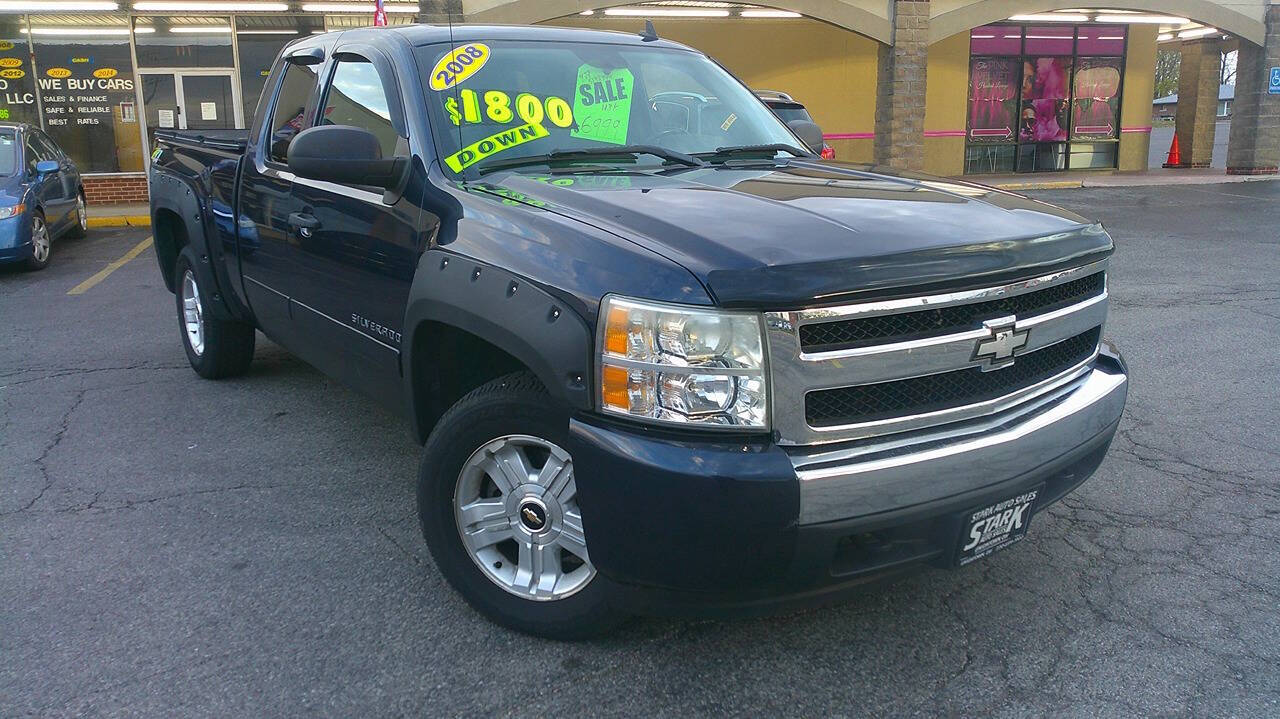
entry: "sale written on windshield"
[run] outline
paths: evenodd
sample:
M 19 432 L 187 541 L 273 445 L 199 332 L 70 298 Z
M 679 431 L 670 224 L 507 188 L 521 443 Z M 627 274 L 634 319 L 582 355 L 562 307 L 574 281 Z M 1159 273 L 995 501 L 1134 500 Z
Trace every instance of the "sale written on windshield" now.
M 500 154 L 511 157 L 543 154 L 551 151 L 638 144 L 656 144 L 682 152 L 715 151 L 719 146 L 793 141 L 786 129 L 735 80 L 699 52 L 652 48 L 638 49 L 591 43 L 526 43 L 477 41 L 434 52 L 425 59 L 433 111 L 443 126 L 458 130 L 439 133 L 444 164 L 456 173 Z

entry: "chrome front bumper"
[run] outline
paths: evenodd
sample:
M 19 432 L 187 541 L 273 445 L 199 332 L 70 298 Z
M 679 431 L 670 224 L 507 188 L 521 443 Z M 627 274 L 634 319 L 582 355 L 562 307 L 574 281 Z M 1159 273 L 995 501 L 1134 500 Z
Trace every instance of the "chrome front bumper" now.
M 800 525 L 873 515 L 962 494 L 1023 476 L 1114 430 L 1126 401 L 1128 380 L 1122 360 L 1115 353 L 1103 352 L 1083 375 L 1060 387 L 1014 408 L 969 421 L 846 443 L 795 448 L 788 451 L 800 484 Z

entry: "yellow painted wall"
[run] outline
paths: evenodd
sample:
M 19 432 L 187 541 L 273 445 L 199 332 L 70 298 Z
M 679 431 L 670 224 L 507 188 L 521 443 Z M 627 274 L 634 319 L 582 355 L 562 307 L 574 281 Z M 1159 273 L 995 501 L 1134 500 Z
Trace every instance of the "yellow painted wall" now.
M 929 132 L 965 132 L 967 117 L 969 57 L 969 35 L 966 31 L 940 41 L 928 47 L 924 151 L 924 169 L 927 173 L 944 176 L 957 176 L 963 173 L 965 137 L 928 137 Z
M 659 18 L 654 22 L 661 36 L 704 51 L 753 88 L 784 91 L 805 105 L 826 134 L 873 133 L 874 125 L 878 42 L 825 23 L 808 19 L 768 20 Z M 634 32 L 643 30 L 643 20 L 576 16 L 547 21 L 551 25 Z M 829 140 L 841 160 L 872 162 L 873 140 Z
M 753 88 L 785 91 L 806 105 L 826 134 L 873 133 L 874 125 L 878 42 L 865 37 L 812 19 L 768 20 L 660 18 L 656 24 L 660 35 L 706 52 Z M 942 39 L 929 47 L 924 132 L 963 132 L 966 128 L 968 91 L 969 35 L 967 31 Z M 1123 128 L 1150 126 L 1157 29 L 1153 25 L 1130 25 L 1121 114 Z M 924 137 L 925 172 L 942 176 L 962 175 L 965 137 Z M 1141 132 L 1121 133 L 1120 170 L 1143 170 L 1147 165 L 1149 134 Z M 643 29 L 642 19 L 573 16 L 550 21 L 544 24 L 633 32 Z M 829 140 L 841 161 L 873 162 L 873 140 Z
M 1152 104 L 1151 99 L 1154 94 L 1154 80 L 1157 28 L 1152 25 L 1129 25 L 1129 32 L 1122 91 L 1121 123 L 1123 128 L 1149 127 L 1151 123 Z M 1122 132 L 1120 136 L 1119 170 L 1146 170 L 1148 166 L 1150 136 L 1149 132 Z

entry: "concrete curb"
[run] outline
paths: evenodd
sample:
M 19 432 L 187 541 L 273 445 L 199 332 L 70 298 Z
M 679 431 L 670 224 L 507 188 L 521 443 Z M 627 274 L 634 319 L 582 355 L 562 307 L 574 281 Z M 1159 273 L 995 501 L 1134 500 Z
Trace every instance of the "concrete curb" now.
M 1174 175 L 1154 176 L 1129 176 L 1113 174 L 1085 175 L 1079 179 L 1065 180 L 983 182 L 977 177 L 961 179 L 975 181 L 1001 190 L 1016 191 L 1093 188 L 1121 188 L 1163 186 L 1167 187 L 1182 186 L 1197 186 L 1280 180 L 1280 175 L 1243 175 L 1179 176 Z
M 118 227 L 149 227 L 151 224 L 151 218 L 147 215 L 113 215 L 109 216 L 87 217 L 87 225 L 91 228 Z
M 1060 189 L 1076 189 L 1084 186 L 1084 180 L 1062 180 L 1060 181 L 1047 181 L 1037 182 L 1033 181 L 1025 182 L 1015 182 L 997 183 L 992 186 L 998 189 L 1009 191 L 1043 190 Z

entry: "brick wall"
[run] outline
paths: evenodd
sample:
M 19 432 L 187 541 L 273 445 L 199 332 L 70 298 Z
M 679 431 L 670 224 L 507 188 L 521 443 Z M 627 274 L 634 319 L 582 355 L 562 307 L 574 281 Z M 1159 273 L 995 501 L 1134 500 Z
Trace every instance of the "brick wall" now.
M 921 170 L 924 164 L 923 137 L 925 109 L 930 5 L 928 0 L 893 0 L 892 7 L 894 15 L 894 45 L 883 45 L 879 48 L 875 124 L 874 155 L 875 163 L 908 170 Z
M 1280 96 L 1268 93 L 1269 74 L 1270 68 L 1280 66 L 1280 5 L 1274 3 L 1267 9 L 1265 45 L 1260 46 L 1241 40 L 1240 45 L 1232 125 L 1226 161 L 1228 174 L 1276 174 L 1280 169 Z
M 87 204 L 92 205 L 115 204 L 146 204 L 149 200 L 146 175 L 106 176 L 101 177 L 87 176 L 83 178 Z

